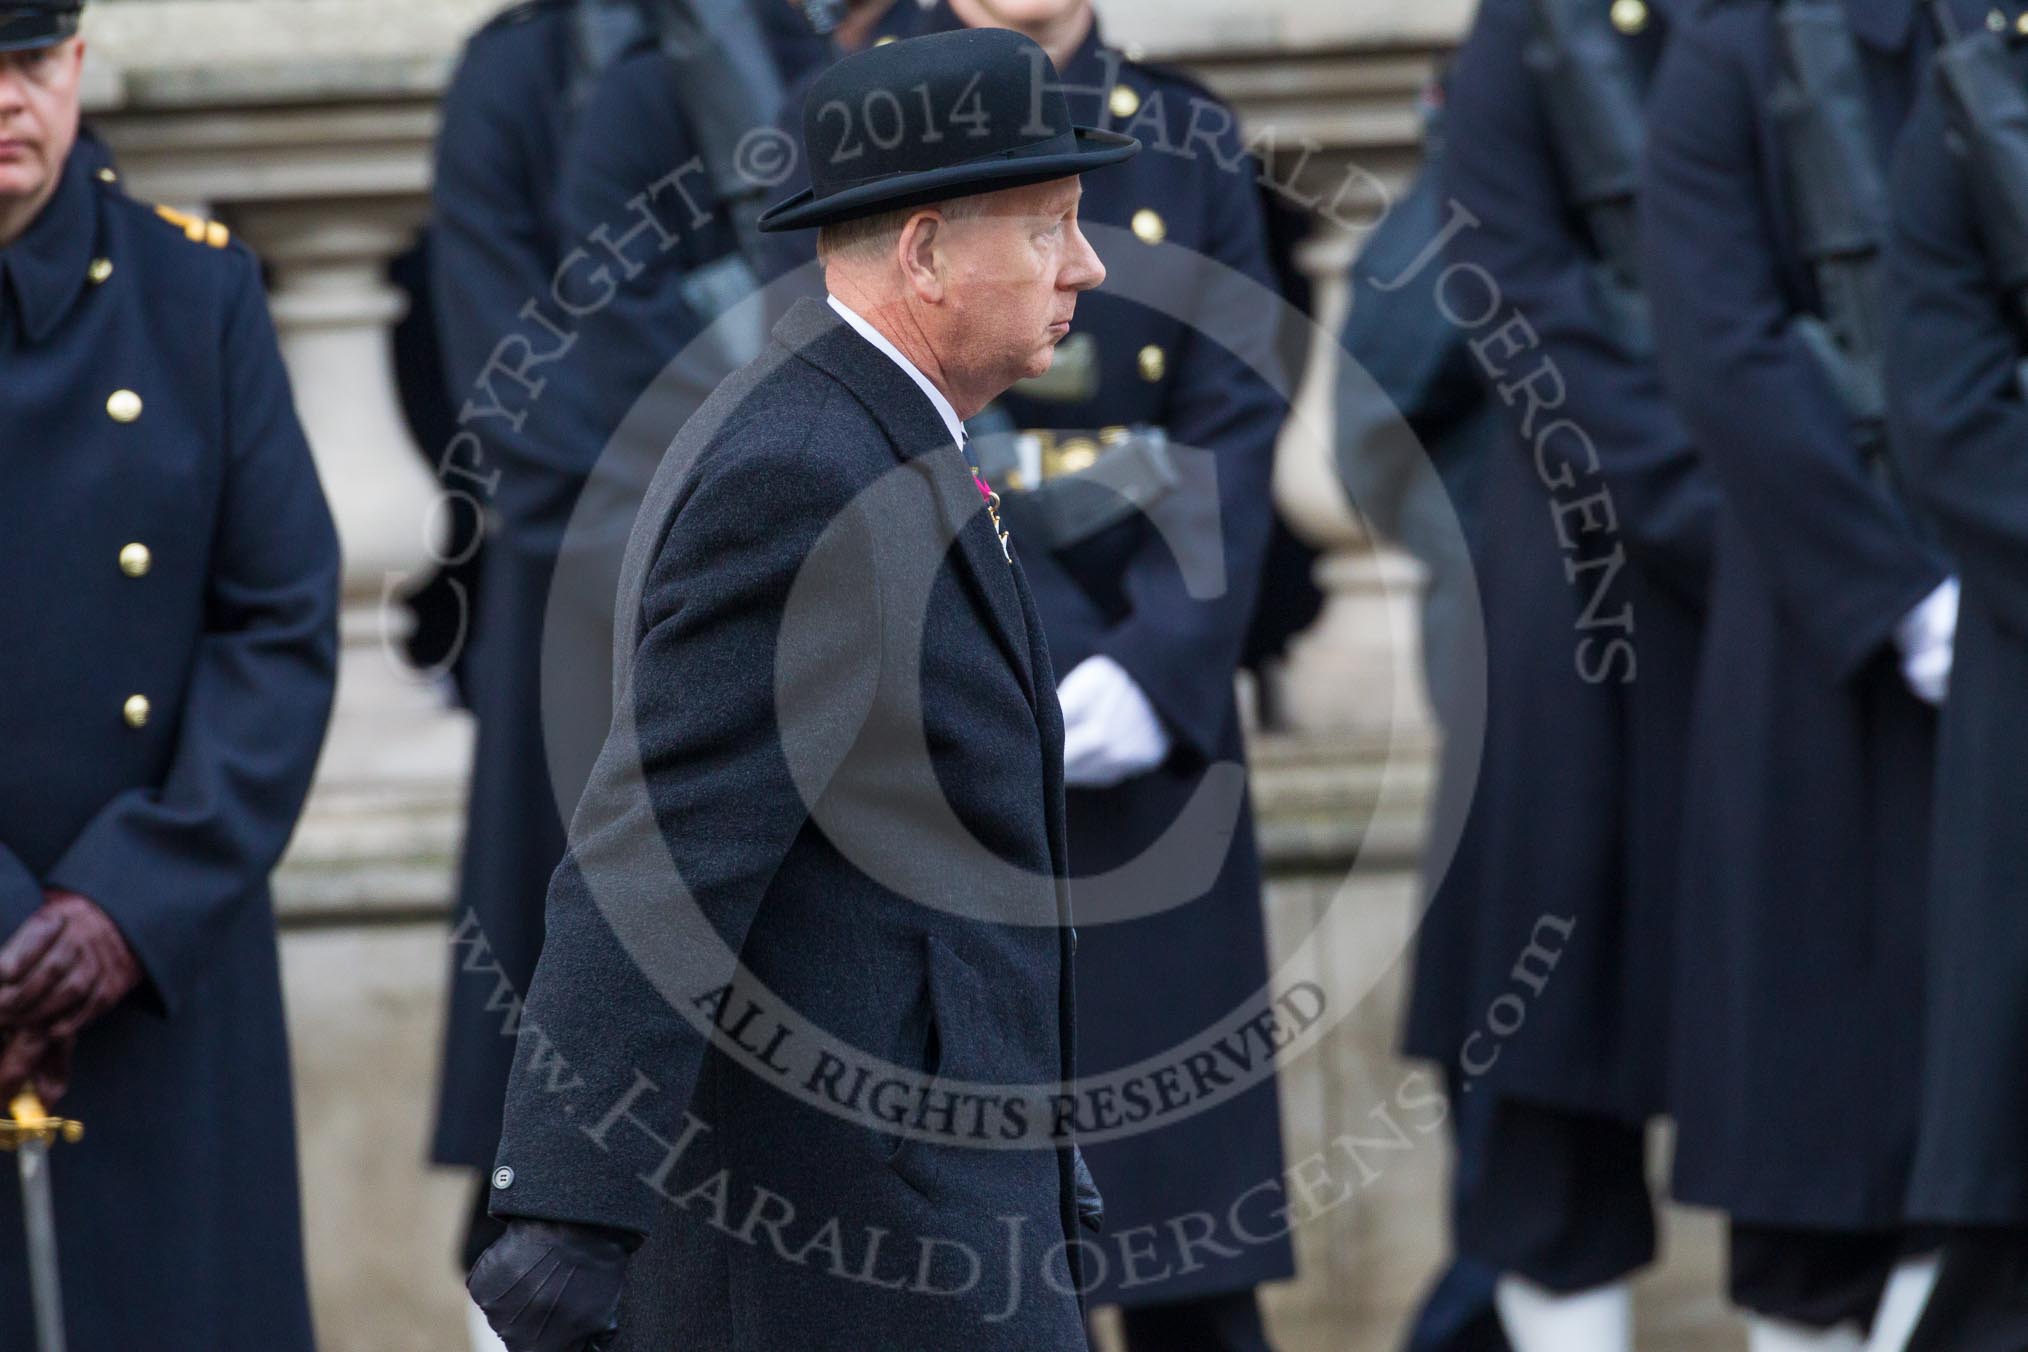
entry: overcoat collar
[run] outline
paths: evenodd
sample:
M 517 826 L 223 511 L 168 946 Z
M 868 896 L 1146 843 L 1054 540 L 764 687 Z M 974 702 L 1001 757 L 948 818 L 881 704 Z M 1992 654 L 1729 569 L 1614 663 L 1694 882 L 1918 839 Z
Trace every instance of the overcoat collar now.
M 88 268 L 96 240 L 95 193 L 84 157 L 73 152 L 66 162 L 57 189 L 22 236 L 0 253 L 0 297 L 10 294 L 28 342 L 40 343 L 57 327 L 86 285 Z
M 1037 697 L 1021 606 L 1011 569 L 986 515 L 970 469 L 930 401 L 901 368 L 850 328 L 826 303 L 806 298 L 798 300 L 776 325 L 772 336 L 784 347 L 842 384 L 882 426 L 899 461 L 920 466 L 997 638 L 1013 666 L 1032 707 Z

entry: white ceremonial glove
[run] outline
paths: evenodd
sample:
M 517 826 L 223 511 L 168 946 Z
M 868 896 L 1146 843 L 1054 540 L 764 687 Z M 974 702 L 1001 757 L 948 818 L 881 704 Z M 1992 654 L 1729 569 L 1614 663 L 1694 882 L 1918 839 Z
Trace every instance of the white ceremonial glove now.
M 1899 622 L 1894 632 L 1894 640 L 1901 654 L 1901 668 L 1907 684 L 1918 697 L 1933 706 L 1942 706 L 1946 696 L 1953 662 L 1955 634 L 1960 600 L 1960 583 L 1954 576 L 1941 584 Z
M 1109 787 L 1159 766 L 1168 756 L 1172 741 L 1150 702 L 1128 672 L 1111 658 L 1100 654 L 1084 660 L 1061 681 L 1057 691 L 1065 723 L 1065 772 L 1067 785 L 1074 787 Z

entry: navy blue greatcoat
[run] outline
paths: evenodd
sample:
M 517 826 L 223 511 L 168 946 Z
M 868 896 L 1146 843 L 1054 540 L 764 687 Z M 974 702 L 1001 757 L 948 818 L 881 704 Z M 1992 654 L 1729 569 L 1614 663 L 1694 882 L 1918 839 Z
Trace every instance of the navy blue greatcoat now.
M 1486 464 L 1474 552 L 1486 626 L 1486 735 L 1478 764 L 1463 744 L 1446 757 L 1442 811 L 1466 813 L 1456 856 L 1436 883 L 1421 934 L 1405 1043 L 1411 1053 L 1440 1061 L 1474 1090 L 1636 1123 L 1663 1109 L 1670 920 L 1674 907 L 1682 758 L 1716 495 L 1678 419 L 1666 405 L 1645 333 L 1618 325 L 1597 287 L 1598 248 L 1575 208 L 1538 80 L 1523 62 L 1533 25 L 1526 0 L 1488 0 L 1450 75 L 1444 188 L 1473 220 L 1450 238 L 1447 261 L 1493 279 L 1501 309 L 1469 335 L 1502 433 Z M 1638 79 L 1654 67 L 1669 27 L 1658 10 L 1639 34 L 1619 37 Z M 1469 317 L 1487 313 L 1494 294 L 1457 274 L 1444 283 L 1445 304 Z M 1527 1008 L 1519 1029 L 1502 1027 L 1495 1003 L 1514 997 Z
M 0 743 L 0 932 L 12 933 L 52 887 L 82 892 L 114 919 L 145 972 L 138 992 L 81 1034 L 64 1112 L 87 1123 L 84 1141 L 56 1149 L 52 1168 L 70 1345 L 77 1352 L 306 1352 L 313 1344 L 303 1269 L 290 1076 L 268 876 L 293 830 L 323 738 L 334 684 L 339 563 L 336 535 L 293 407 L 254 256 L 217 227 L 168 220 L 95 176 L 82 155 L 72 157 L 53 199 L 0 260 L 0 525 L 10 563 L 0 597 Z M 0 1347 L 34 1345 L 15 1170 L 0 1175 Z
M 573 345 L 544 396 L 542 423 L 558 481 L 576 500 L 557 502 L 564 516 L 546 596 L 524 598 L 539 611 L 523 621 L 540 644 L 541 737 L 567 812 L 609 727 L 613 607 L 619 564 L 639 502 L 667 447 L 712 388 L 757 352 L 767 330 L 759 304 L 741 306 L 758 281 L 690 126 L 671 59 L 645 41 L 605 71 L 573 123 L 557 188 L 562 227 L 572 246 L 564 287 L 584 312 L 572 317 Z M 790 5 L 753 0 L 761 10 L 759 30 L 783 79 L 793 78 L 827 48 Z M 757 128 L 770 126 L 777 110 L 771 103 L 754 115 Z
M 1677 30 L 1654 93 L 1642 192 L 1644 246 L 1664 379 L 1722 491 L 1700 701 L 1691 735 L 1676 1009 L 1676 1195 L 1751 1223 L 1863 1231 L 1898 1223 L 1914 1139 L 1935 714 L 1905 687 L 1891 635 L 1899 621 L 1947 577 L 1947 565 L 1861 458 L 1844 407 L 1791 321 L 1821 304 L 1798 248 L 1788 165 L 1770 113 L 1776 63 L 1773 5 L 1744 1 L 1710 4 Z M 1927 40 L 1910 0 L 1850 0 L 1871 130 L 1883 164 L 1907 111 Z
M 1889 376 L 1898 454 L 1921 508 L 1962 569 L 1963 593 L 1938 763 L 1932 938 L 1921 1139 L 1911 1191 L 1911 1212 L 1922 1221 L 2018 1227 L 2028 1224 L 2028 1080 L 2019 1071 L 2028 1025 L 2028 792 L 2020 711 L 2028 689 L 2028 419 L 2017 374 L 2028 333 L 2020 307 L 2003 294 L 1974 209 L 1974 171 L 1950 147 L 1943 103 L 1934 87 L 1925 90 L 1905 131 L 1893 184 L 1894 225 L 1889 254 Z M 2015 67 L 2028 82 L 2028 53 L 2015 46 Z
M 483 1168 L 496 1151 L 501 1103 L 513 1047 L 511 1011 L 502 1000 L 501 981 L 524 993 L 541 943 L 541 899 L 564 846 L 564 829 L 539 718 L 541 616 L 558 539 L 575 496 L 575 482 L 550 431 L 555 409 L 502 373 L 484 377 L 490 356 L 511 335 L 533 333 L 548 353 L 553 343 L 518 317 L 524 303 L 546 299 L 563 245 L 556 193 L 569 110 L 571 7 L 567 0 L 532 0 L 504 12 L 472 37 L 444 98 L 433 191 L 432 284 L 447 387 L 463 429 L 478 438 L 484 457 L 460 454 L 457 464 L 498 480 L 490 494 L 463 480 L 445 480 L 485 500 L 491 516 L 463 686 L 478 729 L 454 930 L 443 1064 L 432 1159 Z
M 477 629 L 473 705 L 479 726 L 458 921 L 477 920 L 454 944 L 452 995 L 435 1157 L 482 1167 L 493 1155 L 513 1029 L 497 995 L 500 974 L 523 993 L 539 947 L 541 900 L 564 847 L 563 827 L 608 727 L 613 585 L 635 505 L 664 448 L 730 364 L 703 359 L 659 386 L 660 404 L 634 408 L 665 364 L 696 337 L 704 322 L 683 298 L 683 280 L 736 246 L 701 173 L 679 173 L 696 154 L 660 52 L 640 46 L 583 90 L 574 87 L 570 4 L 538 0 L 508 11 L 473 38 L 446 100 L 436 193 L 437 299 L 452 392 L 499 473 Z M 531 372 L 543 385 L 537 394 L 497 371 L 475 390 L 489 357 L 510 334 L 526 338 L 547 361 Z M 762 25 L 779 61 L 805 63 L 816 40 L 786 4 L 766 4 Z M 520 315 L 534 301 L 546 321 Z
M 1050 660 L 1018 560 L 1003 558 L 967 469 L 936 411 L 906 374 L 819 302 L 802 301 L 783 318 L 762 356 L 719 387 L 671 448 L 638 520 L 623 573 L 614 730 L 600 754 L 547 902 L 547 937 L 525 1011 L 492 1199 L 493 1213 L 602 1224 L 648 1235 L 629 1266 L 620 1347 L 643 1352 L 789 1352 L 865 1348 L 1083 1349 L 1071 1145 L 1014 1131 L 1014 1150 L 961 1142 L 913 1137 L 812 1105 L 882 1097 L 774 1058 L 852 1050 L 945 1082 L 1057 1092 L 1075 1068 L 1060 714 Z M 705 1040 L 683 1005 L 713 1009 L 725 1039 Z M 995 1110 L 977 1139 L 1009 1139 Z M 810 1026 L 778 1038 L 788 1011 Z

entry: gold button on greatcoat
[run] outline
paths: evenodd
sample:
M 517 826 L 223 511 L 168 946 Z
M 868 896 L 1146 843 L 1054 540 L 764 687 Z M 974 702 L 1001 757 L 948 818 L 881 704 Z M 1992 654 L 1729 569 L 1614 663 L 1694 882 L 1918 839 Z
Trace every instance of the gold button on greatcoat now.
M 1166 224 L 1160 214 L 1151 209 L 1143 208 L 1135 212 L 1131 220 L 1131 227 L 1134 234 L 1145 243 L 1152 245 L 1161 243 L 1166 237 Z
M 1066 440 L 1061 449 L 1055 471 L 1061 474 L 1075 474 L 1090 468 L 1098 459 L 1099 445 L 1090 438 L 1079 437 Z
M 1648 6 L 1644 0 L 1615 0 L 1610 11 L 1611 22 L 1622 35 L 1633 36 L 1645 30 L 1650 18 Z
M 2024 36 L 2028 36 L 2028 11 L 2025 11 L 2016 17 L 2015 23 L 2016 31 Z
M 123 717 L 129 726 L 138 729 L 147 725 L 151 711 L 151 703 L 145 695 L 135 694 L 127 698 L 123 706 Z
M 889 45 L 893 43 L 897 40 L 896 36 L 891 34 L 882 36 L 875 41 L 874 46 L 879 47 Z
M 92 284 L 102 284 L 112 275 L 114 268 L 112 261 L 108 258 L 101 257 L 93 259 L 88 268 L 88 278 Z
M 1133 88 L 1123 84 L 1116 84 L 1109 97 L 1109 109 L 1113 116 L 1120 118 L 1132 118 L 1141 108 L 1141 98 Z
M 141 398 L 130 389 L 118 389 L 111 394 L 106 403 L 106 410 L 109 416 L 119 423 L 133 423 L 140 415 L 143 407 Z
M 1158 382 L 1163 379 L 1166 373 L 1166 354 L 1160 346 L 1151 344 L 1142 348 L 1138 355 L 1138 366 L 1143 379 L 1150 382 Z
M 101 182 L 112 183 L 117 181 L 118 175 L 116 171 L 110 167 L 102 167 L 96 171 L 96 176 Z
M 131 542 L 122 547 L 119 553 L 119 565 L 122 572 L 129 578 L 141 578 L 149 572 L 152 565 L 152 555 L 150 550 L 145 544 L 138 542 Z

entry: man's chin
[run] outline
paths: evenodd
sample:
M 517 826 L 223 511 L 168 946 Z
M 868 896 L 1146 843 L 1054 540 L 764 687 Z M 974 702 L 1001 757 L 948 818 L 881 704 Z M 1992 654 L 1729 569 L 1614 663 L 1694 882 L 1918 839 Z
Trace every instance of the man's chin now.
M 31 155 L 24 154 L 18 157 L 0 159 L 0 204 L 15 202 L 35 197 L 42 189 L 46 178 L 39 159 Z

